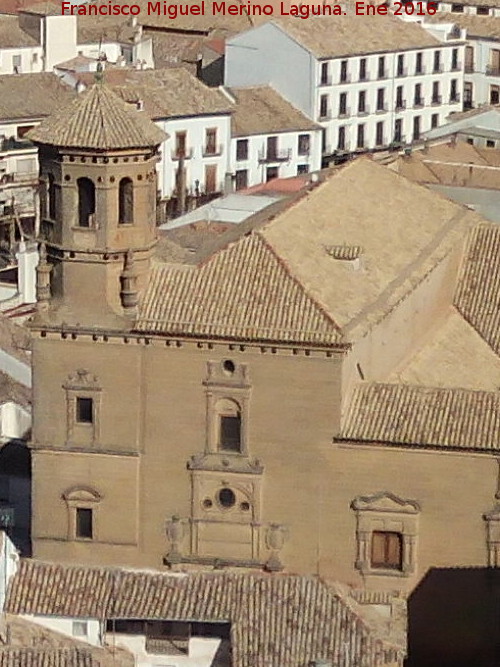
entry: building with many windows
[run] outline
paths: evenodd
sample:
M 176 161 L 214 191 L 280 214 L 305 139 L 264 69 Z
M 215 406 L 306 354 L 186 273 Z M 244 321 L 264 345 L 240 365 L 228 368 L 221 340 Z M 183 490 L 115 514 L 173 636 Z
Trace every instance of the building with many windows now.
M 461 33 L 467 41 L 464 56 L 464 96 L 463 101 L 465 110 L 488 104 L 498 104 L 500 100 L 500 16 L 488 16 L 473 15 L 469 13 L 446 13 L 440 12 L 429 19 L 434 30 L 442 30 L 444 35 L 451 35 Z
M 226 51 L 226 84 L 230 86 L 270 85 L 309 117 L 323 127 L 322 151 L 324 156 L 382 148 L 418 140 L 423 132 L 442 123 L 448 114 L 461 109 L 464 43 L 459 40 L 439 40 L 418 24 L 401 21 L 392 15 L 362 16 L 346 15 L 333 18 L 313 17 L 306 20 L 290 18 L 270 22 L 238 35 L 228 41 Z

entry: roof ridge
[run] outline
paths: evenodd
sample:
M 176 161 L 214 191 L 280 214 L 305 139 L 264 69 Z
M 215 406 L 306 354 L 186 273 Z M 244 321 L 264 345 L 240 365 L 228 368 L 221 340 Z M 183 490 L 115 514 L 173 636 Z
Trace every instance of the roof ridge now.
M 334 319 L 328 312 L 325 305 L 324 305 L 314 296 L 307 289 L 294 274 L 288 264 L 278 254 L 269 242 L 265 238 L 262 232 L 265 226 L 270 223 L 266 223 L 263 227 L 252 232 L 255 236 L 259 237 L 266 247 L 274 257 L 278 263 L 289 277 L 303 292 L 314 304 L 321 312 L 324 316 L 334 327 L 338 332 L 340 336 L 343 336 L 342 329 Z

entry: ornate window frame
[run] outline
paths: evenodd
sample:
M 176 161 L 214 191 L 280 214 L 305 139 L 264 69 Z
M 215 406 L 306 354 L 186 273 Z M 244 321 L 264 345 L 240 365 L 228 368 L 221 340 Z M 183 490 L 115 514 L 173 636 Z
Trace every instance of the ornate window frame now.
M 70 488 L 61 495 L 66 504 L 68 512 L 68 532 L 67 539 L 73 541 L 95 542 L 99 540 L 99 505 L 104 497 L 100 493 L 90 487 L 82 486 L 76 486 Z M 88 509 L 92 510 L 92 538 L 86 538 L 77 536 L 77 509 Z
M 83 445 L 90 444 L 94 445 L 100 440 L 101 424 L 101 403 L 102 391 L 97 376 L 84 369 L 78 369 L 74 374 L 70 374 L 63 387 L 66 393 L 67 430 L 66 439 L 68 445 Z M 77 398 L 88 398 L 92 399 L 92 405 L 93 413 L 91 422 L 79 422 L 77 419 Z
M 206 432 L 205 453 L 210 454 L 222 454 L 226 456 L 249 456 L 249 442 L 248 433 L 250 392 L 251 388 L 248 377 L 247 365 L 236 363 L 229 359 L 216 362 L 210 360 L 207 364 L 207 377 L 203 383 L 206 388 Z M 240 452 L 221 449 L 220 444 L 220 422 L 224 406 L 228 402 L 238 407 L 240 418 Z
M 370 496 L 359 496 L 352 501 L 351 508 L 356 512 L 357 524 L 356 534 L 357 542 L 357 555 L 355 567 L 364 575 L 403 577 L 408 577 L 415 573 L 417 561 L 417 544 L 419 515 L 421 511 L 420 505 L 414 500 L 403 499 L 389 492 L 380 492 Z M 371 548 L 372 534 L 377 531 L 384 532 L 393 532 L 401 534 L 403 543 L 402 564 L 402 570 L 374 567 L 371 563 Z

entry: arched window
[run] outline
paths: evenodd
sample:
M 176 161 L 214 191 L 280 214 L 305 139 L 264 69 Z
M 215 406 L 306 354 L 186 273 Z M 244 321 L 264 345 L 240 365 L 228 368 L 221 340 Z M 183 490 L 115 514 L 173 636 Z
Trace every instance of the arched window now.
M 77 182 L 78 190 L 78 226 L 87 228 L 93 226 L 95 211 L 95 185 L 89 178 L 79 178 Z
M 217 402 L 216 407 L 218 418 L 218 446 L 220 450 L 241 453 L 241 412 L 240 407 L 235 401 L 228 399 L 223 399 Z
M 48 173 L 48 178 L 47 197 L 48 201 L 48 217 L 52 220 L 56 220 L 57 216 L 57 212 L 56 189 L 53 174 Z
M 119 217 L 118 222 L 121 224 L 133 223 L 133 214 L 134 202 L 133 183 L 130 178 L 124 178 L 120 180 L 119 187 Z

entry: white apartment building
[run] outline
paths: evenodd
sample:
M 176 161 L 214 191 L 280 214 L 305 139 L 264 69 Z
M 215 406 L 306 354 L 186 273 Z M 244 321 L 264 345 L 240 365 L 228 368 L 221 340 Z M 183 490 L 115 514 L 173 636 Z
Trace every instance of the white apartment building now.
M 0 74 L 51 72 L 56 65 L 81 55 L 93 58 L 104 56 L 111 62 L 116 62 L 121 59 L 128 63 L 139 63 L 146 67 L 154 67 L 152 44 L 152 39 L 143 37 L 142 28 L 135 24 L 114 29 L 99 24 L 94 17 L 80 17 L 61 14 L 61 2 L 48 2 L 20 12 L 18 16 L 0 14 Z
M 38 151 L 26 138 L 27 133 L 44 118 L 72 99 L 75 93 L 60 82 L 55 75 L 48 73 L 8 75 L 0 77 L 0 98 L 2 102 L 0 106 L 0 216 L 9 213 L 12 209 L 22 219 L 29 219 L 31 225 L 35 215 L 35 195 L 38 184 Z
M 427 133 L 424 138 L 432 143 L 448 142 L 457 140 L 466 142 L 471 145 L 481 148 L 500 148 L 500 106 L 484 106 L 481 108 L 475 109 L 459 114 L 455 114 L 450 118 L 448 123 Z
M 321 150 L 322 128 L 284 99 L 271 87 L 233 88 L 229 92 L 234 103 L 231 127 L 231 144 L 229 170 L 233 178 L 235 190 L 239 190 L 277 178 L 286 178 L 319 170 L 321 166 Z
M 500 16 L 500 0 L 461 0 L 458 2 L 436 2 L 436 6 L 439 14 L 440 12 L 448 13 L 484 16 Z
M 422 133 L 441 124 L 451 112 L 461 110 L 461 95 L 463 80 L 464 43 L 458 40 L 441 41 L 418 24 L 402 21 L 391 15 L 355 16 L 351 13 L 346 16 L 278 19 L 236 36 L 227 42 L 225 82 L 229 87 L 271 85 L 283 96 L 323 128 L 322 151 L 324 156 L 381 148 L 417 140 Z
M 434 32 L 441 31 L 442 35 L 446 38 L 460 33 L 467 42 L 464 55 L 464 109 L 474 108 L 487 104 L 500 104 L 500 15 L 492 16 L 473 15 L 469 13 L 440 13 L 431 18 L 428 28 Z

